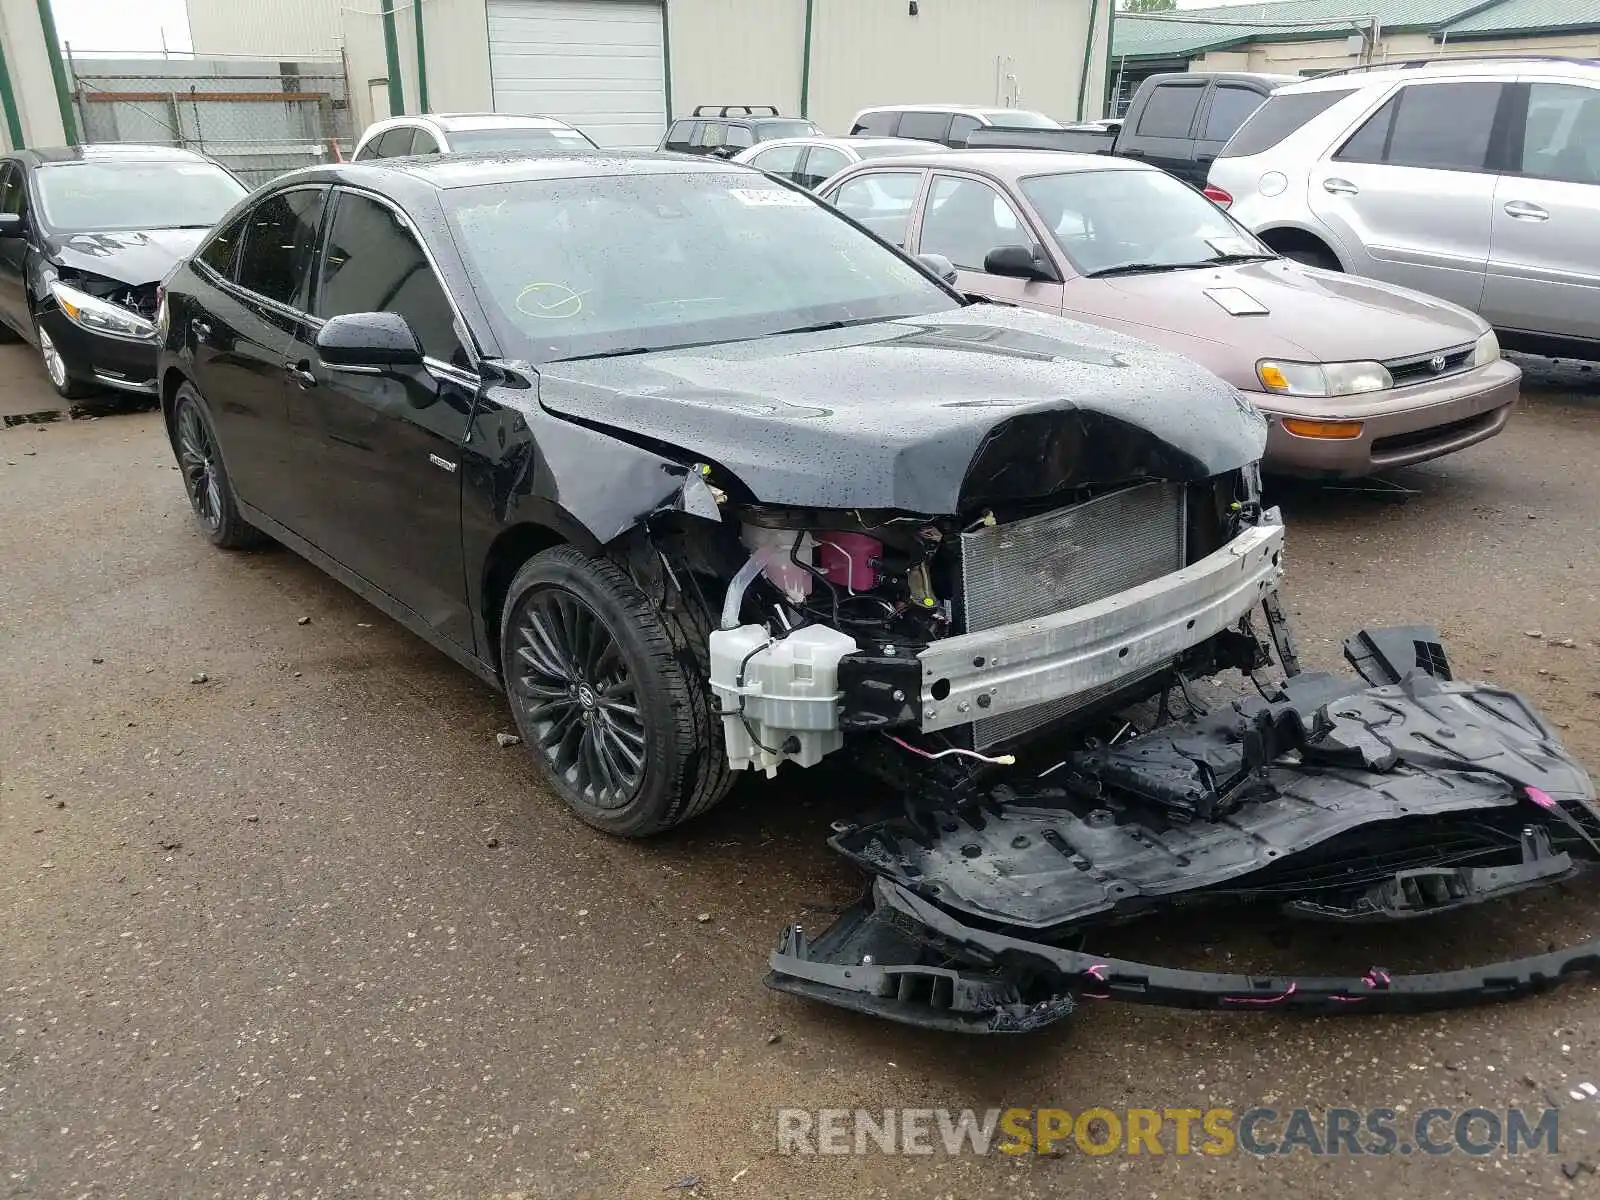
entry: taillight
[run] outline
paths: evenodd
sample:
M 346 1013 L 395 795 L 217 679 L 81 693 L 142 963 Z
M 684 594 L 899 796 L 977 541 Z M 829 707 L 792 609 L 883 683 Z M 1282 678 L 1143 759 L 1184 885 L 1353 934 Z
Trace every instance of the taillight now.
M 1202 190 L 1203 195 L 1221 208 L 1226 209 L 1230 207 L 1233 201 L 1232 195 L 1224 189 L 1211 185 L 1207 185 Z

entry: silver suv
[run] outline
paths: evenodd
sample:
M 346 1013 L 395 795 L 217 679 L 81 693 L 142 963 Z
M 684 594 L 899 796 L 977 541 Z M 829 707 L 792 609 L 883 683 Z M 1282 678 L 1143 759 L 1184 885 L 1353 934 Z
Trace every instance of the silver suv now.
M 1236 217 L 1276 249 L 1303 262 L 1413 287 L 1475 310 L 1499 330 L 1503 344 L 1527 350 L 1600 358 L 1600 61 L 1472 57 L 1351 69 L 1280 89 L 1243 125 L 1216 159 L 1207 178 Z

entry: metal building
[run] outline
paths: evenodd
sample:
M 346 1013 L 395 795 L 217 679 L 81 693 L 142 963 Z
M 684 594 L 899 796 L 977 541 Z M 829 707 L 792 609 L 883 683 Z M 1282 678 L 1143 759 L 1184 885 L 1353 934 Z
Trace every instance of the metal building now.
M 858 108 L 879 103 L 944 102 L 1034 108 L 1063 120 L 1101 116 L 1113 0 L 360 0 L 209 0 L 189 6 L 195 53 L 295 57 L 339 48 L 344 52 L 357 126 L 398 111 L 492 111 L 557 115 L 583 128 L 604 145 L 654 147 L 669 117 L 712 103 L 774 104 L 787 115 L 804 113 L 831 131 L 843 131 Z

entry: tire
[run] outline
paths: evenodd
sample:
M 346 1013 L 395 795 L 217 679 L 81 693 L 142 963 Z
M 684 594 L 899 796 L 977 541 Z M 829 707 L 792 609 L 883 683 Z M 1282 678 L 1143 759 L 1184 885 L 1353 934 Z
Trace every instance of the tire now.
M 501 668 L 517 729 L 550 787 L 583 820 L 606 833 L 633 838 L 651 836 L 706 812 L 726 794 L 733 780 L 707 675 L 709 618 L 683 597 L 674 611 L 663 611 L 610 559 L 590 558 L 571 546 L 558 546 L 532 557 L 515 576 L 508 591 L 501 628 Z
M 75 377 L 44 325 L 35 320 L 35 338 L 46 377 L 55 391 L 64 398 L 72 400 L 85 398 L 96 393 L 100 388 Z
M 1288 259 L 1312 267 L 1343 274 L 1342 266 L 1336 257 L 1326 248 L 1302 245 L 1297 245 L 1280 250 L 1281 254 Z
M 191 384 L 181 384 L 175 396 L 171 438 L 187 496 L 202 531 L 213 545 L 226 549 L 242 549 L 260 545 L 265 536 L 241 515 L 222 457 L 218 440 L 205 404 Z

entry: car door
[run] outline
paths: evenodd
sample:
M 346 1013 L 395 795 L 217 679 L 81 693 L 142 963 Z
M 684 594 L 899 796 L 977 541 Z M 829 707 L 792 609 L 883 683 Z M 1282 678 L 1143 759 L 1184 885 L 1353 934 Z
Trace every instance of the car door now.
M 830 146 L 812 145 L 801 168 L 795 178 L 801 186 L 814 191 L 834 175 L 850 165 L 850 160 L 845 154 Z
M 1600 152 L 1600 87 L 1581 82 L 1528 82 L 1518 84 L 1508 168 L 1496 181 L 1491 220 L 1491 242 L 1481 314 L 1499 328 L 1558 336 L 1600 339 Z
M 396 205 L 371 193 L 338 189 L 313 271 L 312 318 L 292 353 L 293 385 L 289 393 L 290 420 L 305 460 L 316 465 L 311 508 L 304 537 L 413 612 L 440 634 L 470 650 L 473 646 L 461 552 L 459 462 L 478 383 L 457 314 L 411 222 Z M 327 318 L 363 312 L 392 312 L 408 319 L 428 359 L 423 369 L 397 374 L 332 369 L 321 361 L 314 346 L 315 331 Z
M 910 243 L 911 223 L 927 174 L 923 169 L 879 169 L 856 174 L 828 192 L 825 198 L 842 212 L 886 241 L 903 248 Z
M 1243 85 L 1220 82 L 1209 89 L 1199 120 L 1199 130 L 1193 149 L 1192 160 L 1188 171 L 1175 173 L 1197 187 L 1203 187 L 1213 161 L 1233 135 L 1267 98 L 1264 93 Z
M 1496 179 L 1489 169 L 1489 153 L 1506 86 L 1498 81 L 1418 81 L 1405 83 L 1309 174 L 1309 207 L 1340 243 L 1341 258 L 1353 272 L 1418 289 L 1476 310 L 1482 301 L 1489 250 Z
M 1006 246 L 1040 247 L 1040 240 L 1014 204 L 992 182 L 973 176 L 948 172 L 935 172 L 915 230 L 914 251 L 919 254 L 939 254 L 950 260 L 959 273 L 955 288 L 964 293 L 1016 304 L 1056 314 L 1061 312 L 1063 299 L 1061 283 L 993 275 L 983 268 L 988 252 Z
M 1115 147 L 1119 155 L 1144 161 L 1192 182 L 1195 175 L 1195 139 L 1200 113 L 1207 89 L 1206 80 L 1172 80 L 1155 85 L 1138 114 L 1136 123 L 1131 131 L 1125 128 Z
M 26 177 L 22 165 L 15 160 L 0 160 L 0 213 L 23 216 L 25 224 L 20 236 L 0 238 L 0 320 L 19 332 L 28 333 L 31 318 L 26 297 L 26 277 L 29 236 L 27 229 Z
M 230 478 L 240 499 L 293 529 L 306 480 L 287 427 L 285 366 L 291 343 L 299 332 L 306 276 L 327 191 L 326 185 L 303 185 L 272 193 L 251 206 L 202 244 L 196 260 L 193 305 L 181 315 L 181 331 L 193 378 L 211 413 Z

